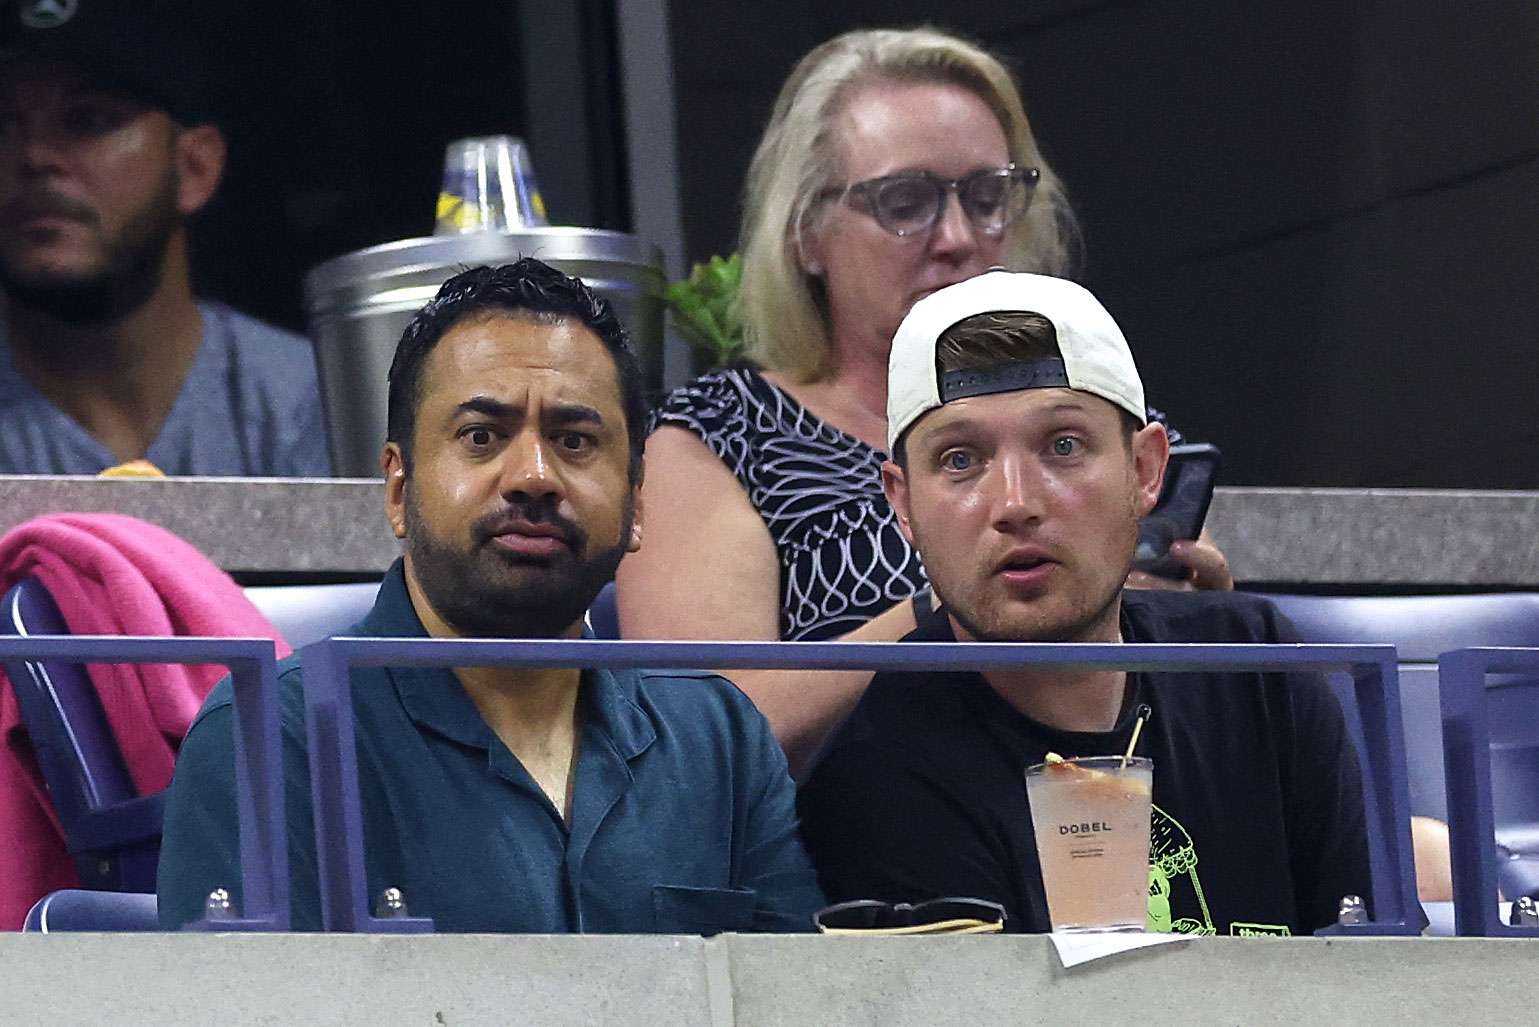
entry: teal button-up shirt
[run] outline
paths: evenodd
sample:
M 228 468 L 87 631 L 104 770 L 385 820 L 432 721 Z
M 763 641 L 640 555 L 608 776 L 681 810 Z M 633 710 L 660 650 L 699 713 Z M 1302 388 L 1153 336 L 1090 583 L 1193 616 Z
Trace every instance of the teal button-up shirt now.
M 811 929 L 810 915 L 823 902 L 799 835 L 787 763 L 762 714 L 728 681 L 709 672 L 587 671 L 579 700 L 584 711 L 569 823 L 490 728 L 449 670 L 354 668 L 352 678 L 369 895 L 398 886 L 412 914 L 433 917 L 439 931 L 540 933 L 774 931 Z M 182 746 L 168 799 L 159 874 L 160 917 L 172 928 L 199 917 L 209 891 L 220 887 L 241 894 L 232 748 L 232 691 L 227 680 L 212 691 Z M 296 657 L 279 667 L 294 927 L 320 929 L 319 905 L 300 667 Z M 400 562 L 388 572 L 373 610 L 349 635 L 393 637 L 426 636 L 405 589 Z

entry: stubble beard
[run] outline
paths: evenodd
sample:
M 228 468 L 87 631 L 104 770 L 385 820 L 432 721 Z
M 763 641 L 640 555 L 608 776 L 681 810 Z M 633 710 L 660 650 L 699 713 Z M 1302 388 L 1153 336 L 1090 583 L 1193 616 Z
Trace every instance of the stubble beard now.
M 1130 529 L 1121 574 L 1108 574 L 1106 585 L 1097 587 L 1093 581 L 1085 586 L 1093 590 L 1076 601 L 1071 601 L 1063 612 L 1057 616 L 1031 611 L 1028 619 L 1006 618 L 1004 608 L 991 610 L 987 596 L 932 579 L 932 587 L 943 603 L 949 615 L 975 640 L 993 642 L 1072 642 L 1101 641 L 1114 636 L 1120 613 L 1120 600 L 1136 543 L 1136 521 Z M 1050 601 L 1056 597 L 1049 591 L 1041 599 Z M 1069 568 L 1062 565 L 1059 574 L 1068 574 Z
M 612 579 L 625 552 L 634 517 L 634 501 L 627 495 L 618 541 L 590 554 L 587 535 L 570 525 L 569 552 L 552 559 L 531 559 L 492 549 L 490 543 L 472 538 L 462 547 L 437 537 L 428 529 L 408 489 L 405 506 L 407 548 L 417 584 L 434 611 L 462 637 L 499 638 L 554 638 L 564 636 L 584 615 L 604 585 Z
M 1076 642 L 1105 640 L 1108 626 L 1117 623 L 1123 582 L 1118 581 L 1107 590 L 1073 607 L 1063 615 L 1055 618 L 1039 617 L 1024 624 L 1004 621 L 998 617 L 989 618 L 986 611 L 978 611 L 976 603 L 953 604 L 944 593 L 939 592 L 948 612 L 974 640 L 986 642 Z
M 159 287 L 170 242 L 186 220 L 177 208 L 179 179 L 174 167 L 169 167 L 157 191 L 112 240 L 104 240 L 102 260 L 93 268 L 71 273 L 22 273 L 7 262 L 0 259 L 0 285 L 10 302 L 67 324 L 84 326 L 107 324 L 143 306 Z M 98 217 L 91 223 L 100 231 Z

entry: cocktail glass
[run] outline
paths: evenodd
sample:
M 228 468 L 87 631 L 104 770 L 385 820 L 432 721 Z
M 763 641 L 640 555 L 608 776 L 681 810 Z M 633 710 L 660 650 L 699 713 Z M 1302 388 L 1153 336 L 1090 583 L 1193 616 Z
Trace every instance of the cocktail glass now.
M 1147 919 L 1152 772 L 1152 760 L 1142 757 L 1106 756 L 1068 759 L 1035 765 L 1025 770 L 1027 790 L 1052 929 L 1058 933 L 1143 931 Z

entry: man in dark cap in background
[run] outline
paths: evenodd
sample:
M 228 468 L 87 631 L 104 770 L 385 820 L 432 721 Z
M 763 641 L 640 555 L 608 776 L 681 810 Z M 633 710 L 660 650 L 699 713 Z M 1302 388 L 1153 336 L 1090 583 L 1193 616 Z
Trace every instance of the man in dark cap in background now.
M 203 13 L 183 0 L 23 0 L 6 4 L 0 17 L 0 287 L 6 298 L 0 331 L 0 473 L 93 473 L 122 462 L 143 458 L 169 474 L 315 476 L 330 472 L 313 352 L 307 340 L 193 295 L 186 221 L 210 200 L 224 171 L 227 144 L 212 117 L 211 49 L 196 26 Z

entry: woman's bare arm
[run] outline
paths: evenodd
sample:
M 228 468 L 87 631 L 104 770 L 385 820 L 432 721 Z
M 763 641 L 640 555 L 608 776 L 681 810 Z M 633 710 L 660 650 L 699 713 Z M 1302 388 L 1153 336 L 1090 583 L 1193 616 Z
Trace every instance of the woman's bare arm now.
M 826 740 L 854 708 L 874 676 L 872 671 L 801 671 L 741 670 L 725 672 L 753 701 L 764 714 L 785 751 L 793 777 L 802 780 Z M 905 601 L 892 607 L 836 641 L 845 642 L 870 642 L 897 641 L 916 627 L 911 603 Z
M 642 548 L 624 558 L 617 574 L 617 606 L 622 635 L 628 638 L 711 640 L 775 640 L 779 630 L 779 562 L 768 530 L 737 479 L 700 439 L 682 428 L 663 426 L 648 439 L 642 497 Z M 873 676 L 867 671 L 732 670 L 723 672 L 754 700 L 785 749 L 794 774 L 801 772 L 831 731 L 849 714 Z M 905 601 L 840 639 L 850 641 L 896 641 L 915 627 L 911 606 Z
M 647 440 L 641 509 L 642 545 L 622 561 L 617 574 L 617 608 L 622 635 L 629 638 L 712 640 L 774 640 L 779 630 L 779 570 L 775 546 L 764 523 L 733 474 L 699 438 L 680 427 L 659 427 Z

